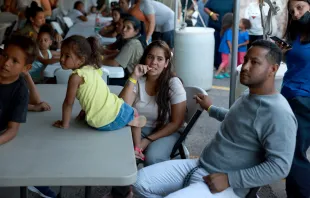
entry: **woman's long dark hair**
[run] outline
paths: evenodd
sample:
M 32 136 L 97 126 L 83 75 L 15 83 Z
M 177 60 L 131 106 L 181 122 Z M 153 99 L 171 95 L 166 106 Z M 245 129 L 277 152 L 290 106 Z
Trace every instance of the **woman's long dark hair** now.
M 230 28 L 232 28 L 233 24 L 233 13 L 228 13 L 224 15 L 222 21 L 222 25 L 220 35 L 223 36 L 227 29 L 228 30 Z
M 35 18 L 37 14 L 37 13 L 42 12 L 43 12 L 43 9 L 42 8 L 38 6 L 37 2 L 33 1 L 32 2 L 31 4 L 29 8 L 28 6 L 25 12 L 25 17 L 27 18 L 27 22 L 30 22 L 30 18 Z
M 298 21 L 294 20 L 293 19 L 291 14 L 289 12 L 288 16 L 288 20 L 287 27 L 285 35 L 286 40 L 287 38 L 288 43 L 292 44 L 298 37 L 302 35 L 306 37 L 301 41 L 302 44 L 306 44 L 310 43 L 310 21 L 309 23 L 305 25 L 301 25 Z M 310 0 L 296 0 L 298 1 L 302 1 L 307 2 L 310 6 Z M 288 6 L 288 12 L 289 10 L 289 3 L 292 1 L 290 0 L 288 2 L 287 8 Z
M 162 72 L 157 80 L 156 89 L 156 99 L 155 99 L 158 106 L 158 116 L 156 122 L 156 126 L 154 130 L 155 131 L 162 129 L 166 123 L 167 118 L 169 118 L 171 109 L 170 106 L 170 99 L 169 95 L 170 87 L 170 83 L 171 78 L 176 77 L 174 73 L 172 71 L 171 56 L 171 52 L 169 46 L 163 41 L 159 40 L 153 42 L 149 45 L 147 46 L 141 59 L 140 64 L 145 64 L 147 56 L 152 49 L 155 48 L 159 48 L 163 50 L 164 51 L 165 61 L 169 62 L 168 63 L 168 66 Z
M 138 39 L 140 42 L 143 48 L 144 49 L 145 49 L 147 45 L 146 40 L 146 35 L 145 24 L 141 21 L 140 21 L 133 16 L 131 15 L 127 15 L 124 19 L 124 23 L 125 21 L 129 21 L 133 24 L 134 30 L 139 32 L 137 36 L 139 36 Z

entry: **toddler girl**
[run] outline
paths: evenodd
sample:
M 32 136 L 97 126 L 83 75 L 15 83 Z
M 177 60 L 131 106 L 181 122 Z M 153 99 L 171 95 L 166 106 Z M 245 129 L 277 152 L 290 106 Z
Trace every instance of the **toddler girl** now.
M 29 72 L 32 78 L 35 83 L 39 83 L 42 82 L 43 78 L 43 72 L 47 65 L 52 64 L 59 62 L 60 53 L 56 51 L 49 50 L 50 46 L 51 46 L 53 41 L 52 40 L 54 35 L 54 31 L 52 27 L 50 25 L 46 24 L 40 28 L 39 34 L 38 32 L 37 42 L 39 49 L 37 59 L 33 62 L 31 70 Z
M 238 66 L 242 64 L 243 64 L 245 55 L 246 55 L 247 50 L 247 46 L 249 43 L 249 34 L 247 30 L 251 29 L 251 22 L 247 19 L 244 18 L 240 20 L 239 26 L 240 32 L 239 30 L 238 48 L 238 59 L 237 64 Z
M 214 77 L 217 79 L 229 78 L 230 76 L 228 72 L 229 58 L 229 56 L 232 51 L 232 29 L 231 29 L 233 25 L 233 14 L 231 13 L 227 13 L 223 18 L 222 26 L 221 31 L 221 42 L 219 48 L 219 52 L 221 53 L 222 61 Z
M 87 121 L 88 125 L 100 131 L 110 131 L 119 129 L 124 127 L 127 125 L 142 128 L 146 123 L 146 118 L 143 116 L 138 116 L 137 111 L 126 103 L 116 95 L 110 92 L 108 87 L 102 78 L 102 71 L 99 67 L 101 61 L 100 48 L 97 40 L 93 37 L 85 38 L 81 36 L 74 35 L 63 41 L 61 49 L 61 55 L 60 62 L 63 69 L 72 69 L 73 71 L 69 79 L 66 97 L 63 104 L 63 115 L 62 120 L 59 120 L 54 123 L 54 127 L 64 128 L 68 128 L 70 123 L 72 107 L 76 97 L 79 101 L 82 109 L 77 119 L 85 119 Z M 132 132 L 135 151 L 140 151 L 141 135 L 137 129 L 135 132 Z M 135 154 L 139 155 L 143 157 L 142 151 Z

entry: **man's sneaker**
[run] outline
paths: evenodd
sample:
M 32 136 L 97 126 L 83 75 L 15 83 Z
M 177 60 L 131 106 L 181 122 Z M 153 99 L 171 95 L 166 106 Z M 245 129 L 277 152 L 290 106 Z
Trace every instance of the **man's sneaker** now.
M 56 194 L 48 187 L 39 187 L 29 186 L 28 189 L 29 190 L 39 195 L 44 198 L 56 198 Z
M 227 78 L 231 78 L 230 77 L 229 73 L 224 73 L 223 76 Z

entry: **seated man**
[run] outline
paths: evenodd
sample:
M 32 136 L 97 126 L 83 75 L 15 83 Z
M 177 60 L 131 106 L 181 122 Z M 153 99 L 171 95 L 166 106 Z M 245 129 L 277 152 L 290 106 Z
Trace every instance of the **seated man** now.
M 76 1 L 74 5 L 74 9 L 68 14 L 68 17 L 74 22 L 72 23 L 83 22 L 88 21 L 87 14 L 85 13 L 84 4 L 84 3 L 80 1 Z
M 229 110 L 213 106 L 208 96 L 200 95 L 195 96 L 198 103 L 209 112 L 210 116 L 222 121 L 221 126 L 213 141 L 203 151 L 199 159 L 179 160 L 172 160 L 147 167 L 139 171 L 137 181 L 134 185 L 134 192 L 140 197 L 153 197 L 184 198 L 193 197 L 197 198 L 208 197 L 226 198 L 245 197 L 251 188 L 269 184 L 286 177 L 289 172 L 292 162 L 294 152 L 297 126 L 297 122 L 289 105 L 283 96 L 277 92 L 274 86 L 275 75 L 281 62 L 282 52 L 276 45 L 268 41 L 261 40 L 254 43 L 247 53 L 241 72 L 240 81 L 250 89 L 250 93 L 240 97 Z

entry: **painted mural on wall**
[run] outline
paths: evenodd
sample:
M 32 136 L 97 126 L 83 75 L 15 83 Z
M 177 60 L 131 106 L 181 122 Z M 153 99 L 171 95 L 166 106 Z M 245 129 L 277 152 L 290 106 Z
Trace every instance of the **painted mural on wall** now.
M 274 17 L 273 22 L 274 34 L 272 35 L 275 35 L 279 37 L 281 37 L 284 35 L 286 27 L 287 21 L 287 1 L 289 0 L 271 0 L 272 2 L 276 2 L 280 9 L 277 15 L 277 16 Z M 240 3 L 240 18 L 243 18 L 245 15 L 246 8 L 248 7 L 250 3 L 256 2 L 259 0 L 241 0 Z

